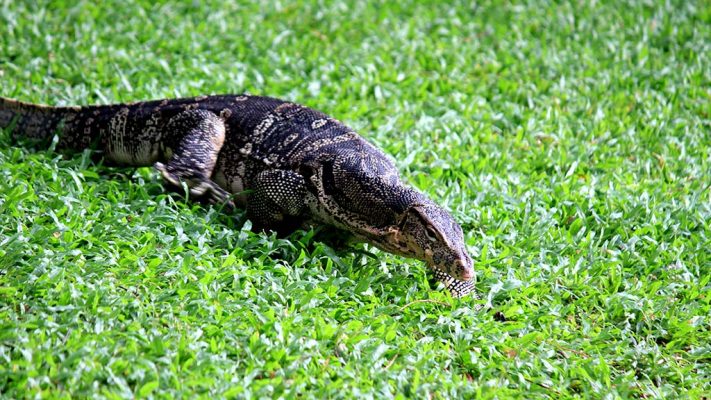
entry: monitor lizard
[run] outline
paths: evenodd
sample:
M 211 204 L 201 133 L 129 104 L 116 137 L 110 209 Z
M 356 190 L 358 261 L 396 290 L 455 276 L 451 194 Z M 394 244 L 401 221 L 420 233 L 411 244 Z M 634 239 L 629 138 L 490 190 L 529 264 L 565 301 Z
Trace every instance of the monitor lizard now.
M 425 195 L 403 183 L 392 160 L 380 150 L 343 123 L 309 107 L 269 97 L 246 95 L 217 95 L 122 104 L 73 107 L 53 107 L 0 98 L 0 128 L 12 129 L 13 137 L 32 141 L 47 142 L 58 136 L 57 150 L 78 151 L 90 148 L 96 150 L 107 162 L 120 166 L 154 166 L 167 185 L 175 187 L 186 185 L 191 197 L 207 199 L 211 203 L 243 207 L 255 228 L 287 233 L 296 229 L 325 225 L 391 253 L 424 261 L 455 298 L 475 293 L 473 261 L 467 251 L 461 227 L 448 212 Z

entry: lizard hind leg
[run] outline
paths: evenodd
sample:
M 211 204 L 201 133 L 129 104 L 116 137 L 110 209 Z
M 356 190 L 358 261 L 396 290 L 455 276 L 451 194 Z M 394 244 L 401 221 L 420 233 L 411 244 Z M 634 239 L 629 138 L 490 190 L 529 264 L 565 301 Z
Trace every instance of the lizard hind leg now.
M 175 149 L 169 160 L 165 163 L 157 162 L 154 166 L 161 174 L 166 184 L 179 191 L 183 183 L 187 186 L 191 199 L 203 199 L 212 204 L 224 204 L 230 208 L 234 207 L 228 192 L 223 189 L 210 179 L 216 164 L 219 153 L 225 138 L 225 126 L 223 120 L 213 113 L 206 110 L 189 110 L 181 113 L 172 118 L 165 128 L 165 135 L 167 142 L 171 142 L 171 137 Z

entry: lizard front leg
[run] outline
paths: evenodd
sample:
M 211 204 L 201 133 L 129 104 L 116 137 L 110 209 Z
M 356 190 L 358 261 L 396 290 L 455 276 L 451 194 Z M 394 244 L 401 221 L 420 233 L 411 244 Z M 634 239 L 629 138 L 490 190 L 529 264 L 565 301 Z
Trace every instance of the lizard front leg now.
M 299 227 L 300 223 L 297 218 L 302 212 L 305 206 L 306 187 L 304 178 L 295 172 L 286 170 L 269 170 L 259 173 L 254 179 L 251 186 L 252 191 L 248 196 L 246 209 L 248 218 L 252 221 L 256 229 L 271 229 L 276 231 L 280 234 L 287 234 Z
M 154 165 L 169 186 L 180 189 L 182 182 L 187 185 L 190 196 L 194 198 L 205 198 L 209 203 L 218 204 L 224 203 L 231 208 L 235 205 L 229 199 L 230 194 L 210 179 L 220 151 L 225 139 L 225 128 L 224 121 L 213 113 L 206 110 L 189 110 L 181 113 L 172 118 L 165 128 L 165 136 L 176 138 L 177 145 L 169 161 L 165 164 L 158 162 Z

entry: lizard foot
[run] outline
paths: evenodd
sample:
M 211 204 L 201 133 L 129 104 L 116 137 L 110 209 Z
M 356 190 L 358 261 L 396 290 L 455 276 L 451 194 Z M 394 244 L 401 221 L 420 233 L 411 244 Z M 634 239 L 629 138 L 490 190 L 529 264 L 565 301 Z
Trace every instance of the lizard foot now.
M 158 171 L 159 171 L 163 179 L 169 184 L 176 187 L 181 187 L 180 181 L 176 175 L 168 171 L 166 165 L 160 162 L 156 162 L 153 167 Z
M 189 194 L 192 199 L 205 201 L 210 204 L 222 205 L 229 210 L 233 210 L 235 207 L 234 203 L 231 199 L 230 193 L 221 188 L 213 181 L 200 176 L 200 174 L 191 174 L 187 176 L 181 176 L 173 172 L 163 163 L 157 162 L 154 166 L 160 173 L 167 185 L 173 188 L 177 189 L 182 187 L 181 182 L 184 182 L 188 188 Z

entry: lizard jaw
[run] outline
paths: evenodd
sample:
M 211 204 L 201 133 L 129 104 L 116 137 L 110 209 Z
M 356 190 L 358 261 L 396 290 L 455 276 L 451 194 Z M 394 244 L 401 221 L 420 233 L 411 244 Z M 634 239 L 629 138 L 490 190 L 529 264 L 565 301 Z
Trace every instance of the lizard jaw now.
M 475 271 L 474 270 L 465 259 L 460 258 L 455 260 L 452 265 L 440 264 L 435 263 L 432 250 L 426 250 L 425 253 L 426 261 L 431 268 L 447 274 L 460 281 L 469 281 L 473 279 L 475 275 Z

